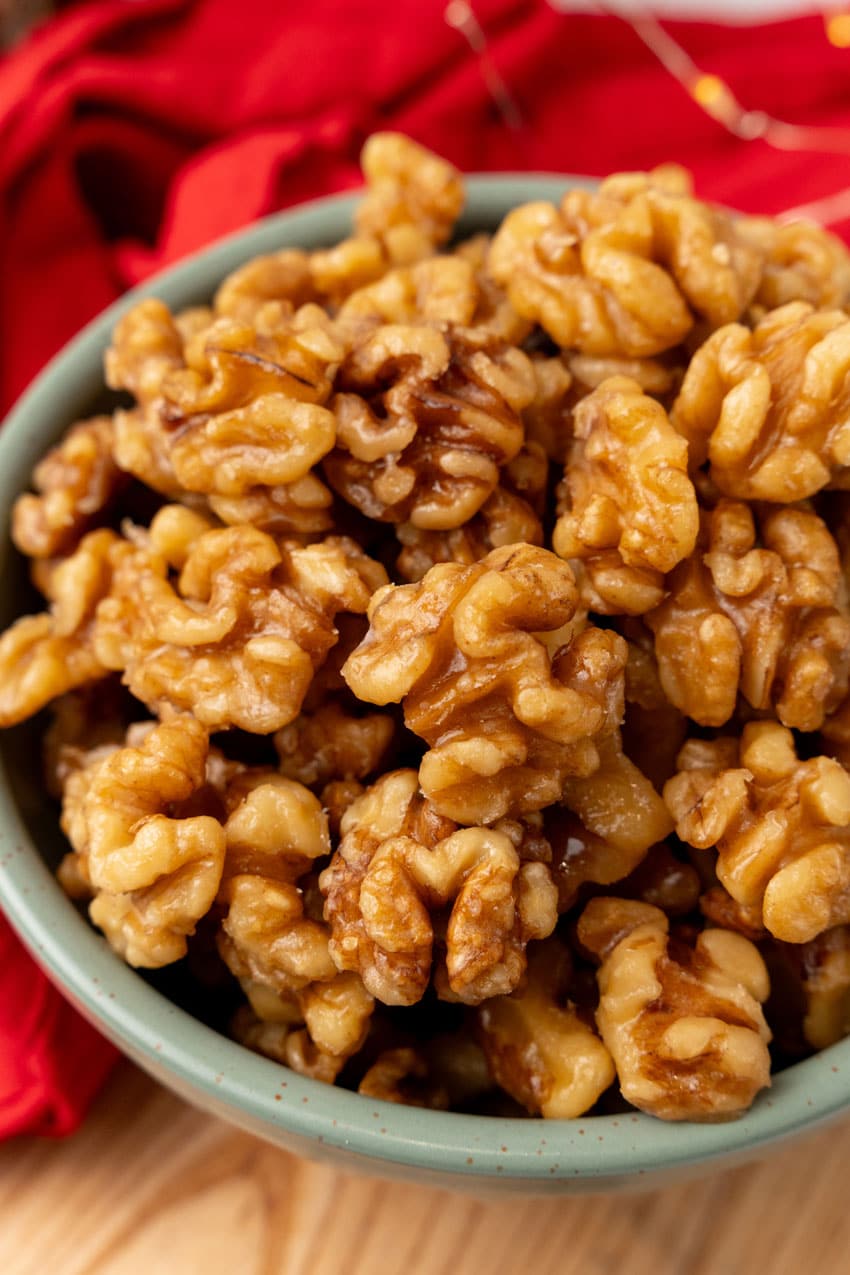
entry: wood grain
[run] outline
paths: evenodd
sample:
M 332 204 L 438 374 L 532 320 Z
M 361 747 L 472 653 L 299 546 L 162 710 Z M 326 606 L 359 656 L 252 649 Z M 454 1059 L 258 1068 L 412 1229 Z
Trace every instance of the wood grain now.
M 60 1144 L 23 1140 L 0 1147 L 0 1272 L 4 1275 L 486 1275 L 746 1275 L 765 1270 L 772 1275 L 845 1275 L 850 1267 L 850 1220 L 845 1183 L 850 1147 L 850 1124 L 835 1128 L 775 1154 L 763 1165 L 739 1169 L 698 1183 L 653 1194 L 540 1201 L 508 1199 L 485 1203 L 466 1196 L 355 1177 L 293 1158 L 189 1108 L 128 1065 L 119 1071 L 80 1134 Z

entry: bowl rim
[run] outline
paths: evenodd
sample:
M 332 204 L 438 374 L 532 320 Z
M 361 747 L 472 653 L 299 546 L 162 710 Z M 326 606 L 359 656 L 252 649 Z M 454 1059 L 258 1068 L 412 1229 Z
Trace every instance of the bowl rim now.
M 753 1156 L 768 1143 L 826 1122 L 850 1105 L 850 1039 L 782 1071 L 749 1112 L 734 1122 L 715 1124 L 669 1124 L 637 1112 L 564 1121 L 464 1115 L 411 1108 L 374 1100 L 301 1076 L 236 1044 L 171 1003 L 114 954 L 63 894 L 26 829 L 6 766 L 0 766 L 0 903 L 11 924 L 47 975 L 106 1036 L 161 1078 L 164 1067 L 184 1094 L 194 1091 L 237 1124 L 286 1131 L 331 1148 L 420 1170 L 476 1177 L 543 1179 L 629 1178 L 723 1158 Z M 100 314 L 51 360 L 10 412 L 0 434 L 0 515 L 7 526 L 12 500 L 25 486 L 33 463 L 62 428 L 89 408 L 102 381 L 101 358 L 115 322 L 140 299 L 156 295 L 174 306 L 197 303 L 227 273 L 252 256 L 287 246 L 313 246 L 335 242 L 348 232 L 356 193 L 321 198 L 256 222 L 150 278 Z M 487 223 L 525 199 L 556 199 L 568 186 L 596 184 L 567 174 L 481 174 L 467 179 L 466 229 Z M 12 553 L 5 526 L 0 551 L 0 578 Z

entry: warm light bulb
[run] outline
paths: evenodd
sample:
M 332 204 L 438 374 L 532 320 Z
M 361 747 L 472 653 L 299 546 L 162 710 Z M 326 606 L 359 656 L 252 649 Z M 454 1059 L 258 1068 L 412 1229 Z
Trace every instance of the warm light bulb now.
M 827 38 L 832 45 L 838 48 L 850 48 L 850 13 L 840 12 L 825 16 L 825 29 Z

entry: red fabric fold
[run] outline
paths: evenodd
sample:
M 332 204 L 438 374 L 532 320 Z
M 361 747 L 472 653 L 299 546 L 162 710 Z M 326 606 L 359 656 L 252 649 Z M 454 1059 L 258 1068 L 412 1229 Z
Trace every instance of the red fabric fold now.
M 33 35 L 0 65 L 0 330 L 0 407 L 7 408 L 41 366 L 81 325 L 127 288 L 152 272 L 269 211 L 358 183 L 358 150 L 370 130 L 390 126 L 409 132 L 467 170 L 545 169 L 597 174 L 677 159 L 695 170 L 699 193 L 739 208 L 771 212 L 832 193 L 848 183 L 848 163 L 829 154 L 789 154 L 737 140 L 708 118 L 655 61 L 628 26 L 617 19 L 558 14 L 541 0 L 475 0 L 475 13 L 488 37 L 490 54 L 521 112 L 522 128 L 507 129 L 487 90 L 481 67 L 461 37 L 444 22 L 444 0 L 314 0 L 308 5 L 286 0 L 95 0 L 76 4 Z M 74 1128 L 110 1066 L 115 1053 L 59 997 L 0 920 L 0 1136 L 28 1130 L 60 1134 Z M 828 45 L 820 18 L 810 17 L 751 29 L 679 24 L 670 27 L 703 69 L 725 78 L 744 104 L 798 123 L 843 126 L 850 142 L 850 52 Z

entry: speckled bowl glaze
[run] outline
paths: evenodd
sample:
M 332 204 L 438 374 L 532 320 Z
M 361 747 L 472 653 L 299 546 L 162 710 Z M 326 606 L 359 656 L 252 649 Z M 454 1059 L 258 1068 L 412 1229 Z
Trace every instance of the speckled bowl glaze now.
M 850 1040 L 783 1072 L 743 1119 L 721 1125 L 669 1125 L 638 1114 L 552 1122 L 445 1114 L 378 1102 L 304 1078 L 244 1049 L 197 1020 L 138 973 L 125 966 L 62 893 L 51 872 L 62 852 L 55 807 L 43 790 L 38 759 L 39 722 L 5 734 L 0 741 L 0 904 L 26 945 L 64 994 L 126 1054 L 185 1099 L 267 1140 L 298 1153 L 367 1172 L 484 1193 L 496 1190 L 543 1194 L 653 1186 L 758 1156 L 771 1144 L 830 1120 L 850 1105 Z M 252 256 L 286 246 L 317 247 L 335 242 L 349 232 L 354 198 L 335 196 L 268 219 L 149 281 L 96 319 L 50 364 L 13 411 L 0 434 L 0 579 L 0 620 L 4 625 L 27 607 L 25 572 L 7 537 L 13 498 L 27 486 L 34 463 L 72 420 L 110 404 L 103 387 L 102 356 L 116 320 L 142 296 L 157 295 L 176 308 L 207 300 L 222 277 Z M 462 232 L 493 227 L 514 204 L 531 199 L 555 198 L 578 179 L 546 176 L 484 176 L 470 179 Z

